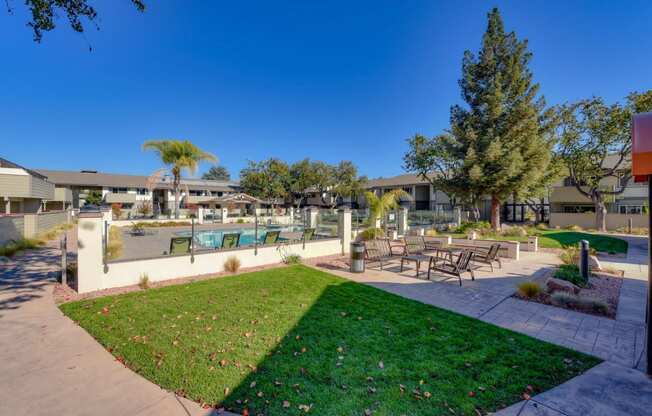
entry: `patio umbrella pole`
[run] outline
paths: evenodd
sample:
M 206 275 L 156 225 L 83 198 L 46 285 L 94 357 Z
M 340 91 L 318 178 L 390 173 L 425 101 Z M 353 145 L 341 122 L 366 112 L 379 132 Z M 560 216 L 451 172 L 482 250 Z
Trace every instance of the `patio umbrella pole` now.
M 257 248 L 258 244 L 257 240 L 258 234 L 258 221 L 257 208 L 255 204 L 254 206 L 255 228 L 254 243 L 254 254 L 257 255 Z

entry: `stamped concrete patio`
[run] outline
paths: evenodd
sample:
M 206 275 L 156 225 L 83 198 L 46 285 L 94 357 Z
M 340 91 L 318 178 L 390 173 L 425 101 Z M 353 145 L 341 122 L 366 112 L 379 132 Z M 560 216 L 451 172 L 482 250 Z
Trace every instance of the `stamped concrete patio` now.
M 401 274 L 399 260 L 392 262 L 381 271 L 376 267 L 368 268 L 365 273 L 357 274 L 323 263 L 317 265 L 339 276 L 429 304 L 469 316 L 543 340 L 602 358 L 606 361 L 583 375 L 547 392 L 498 413 L 502 415 L 561 415 L 574 416 L 587 415 L 649 415 L 652 408 L 652 381 L 641 372 L 644 368 L 645 320 L 647 261 L 647 239 L 628 236 L 630 248 L 627 258 L 611 258 L 604 264 L 625 271 L 625 278 L 619 300 L 619 309 L 616 319 L 609 319 L 518 299 L 511 297 L 518 283 L 533 279 L 560 262 L 555 254 L 544 252 L 522 252 L 520 261 L 505 261 L 502 269 L 496 269 L 492 273 L 487 266 L 476 273 L 476 280 L 464 279 L 462 288 L 455 279 L 443 281 L 441 276 L 432 275 L 432 281 L 425 280 L 425 272 L 416 277 L 414 268 L 405 268 Z

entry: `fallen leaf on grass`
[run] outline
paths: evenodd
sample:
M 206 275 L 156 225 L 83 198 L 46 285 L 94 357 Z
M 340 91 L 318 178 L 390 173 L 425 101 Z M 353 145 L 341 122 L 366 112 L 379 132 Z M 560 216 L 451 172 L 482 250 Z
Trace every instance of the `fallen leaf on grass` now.
M 383 361 L 381 361 L 378 363 L 378 367 L 381 369 L 384 369 L 384 365 Z
M 284 408 L 289 408 L 291 404 L 290 403 L 289 401 L 285 400 L 284 399 L 282 406 Z

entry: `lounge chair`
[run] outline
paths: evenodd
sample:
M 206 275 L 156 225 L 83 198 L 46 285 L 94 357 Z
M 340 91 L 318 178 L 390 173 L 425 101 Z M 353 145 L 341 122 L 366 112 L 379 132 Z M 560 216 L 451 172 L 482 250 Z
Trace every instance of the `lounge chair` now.
M 369 240 L 364 242 L 365 248 L 365 263 L 371 263 L 378 262 L 380 265 L 380 269 L 383 270 L 383 263 L 403 253 L 394 253 L 393 248 L 390 243 L 389 239 L 380 238 L 380 239 Z
M 502 268 L 502 264 L 499 255 L 499 251 L 502 246 L 498 243 L 493 243 L 489 248 L 489 250 L 475 249 L 474 250 L 473 262 L 487 264 L 491 267 L 491 271 L 493 271 L 493 262 L 497 262 L 499 267 Z
M 263 244 L 265 245 L 272 244 L 276 243 L 279 239 L 280 234 L 280 230 L 276 230 L 274 231 L 268 231 L 265 235 L 263 239 Z
M 170 255 L 182 254 L 186 254 L 190 253 L 191 247 L 191 237 L 172 237 L 170 243 L 170 252 L 169 250 Z
M 132 224 L 130 231 L 130 235 L 135 236 L 144 236 L 146 235 L 145 228 L 143 225 L 136 223 L 131 222 L 133 223 Z
M 431 257 L 428 269 L 428 279 L 430 280 L 431 271 L 435 271 L 458 278 L 460 287 L 462 283 L 461 275 L 465 272 L 470 272 L 472 280 L 475 280 L 473 271 L 470 266 L 470 263 L 474 255 L 473 251 L 469 249 L 465 249 L 453 260 L 452 256 L 447 255 L 442 257 L 438 255 Z
M 315 234 L 315 228 L 305 228 L 302 235 L 301 240 L 304 241 L 308 241 L 312 240 Z
M 221 247 L 222 249 L 226 249 L 237 248 L 239 245 L 240 234 L 238 233 L 224 233 L 222 239 L 222 243 Z

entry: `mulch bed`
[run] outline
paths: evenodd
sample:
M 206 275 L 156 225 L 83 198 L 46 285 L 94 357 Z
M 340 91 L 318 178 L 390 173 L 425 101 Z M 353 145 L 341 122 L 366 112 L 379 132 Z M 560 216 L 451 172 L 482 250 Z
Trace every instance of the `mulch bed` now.
M 590 314 L 614 319 L 616 316 L 620 291 L 622 285 L 624 272 L 620 271 L 616 274 L 612 273 L 592 271 L 588 285 L 584 288 L 580 288 L 578 295 L 580 297 L 589 297 L 599 299 L 605 301 L 608 306 L 608 310 L 606 314 L 597 313 L 591 310 L 560 306 L 551 302 L 551 294 L 545 292 L 546 282 L 549 277 L 553 277 L 556 269 L 551 269 L 546 273 L 533 280 L 541 285 L 544 291 L 535 298 L 526 298 L 522 296 L 517 292 L 514 297 L 527 300 Z

